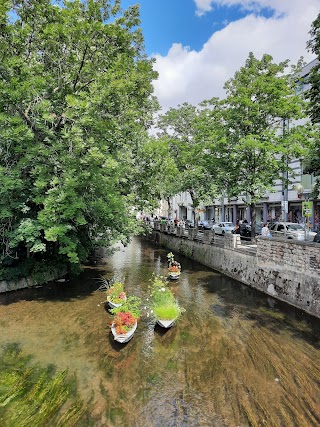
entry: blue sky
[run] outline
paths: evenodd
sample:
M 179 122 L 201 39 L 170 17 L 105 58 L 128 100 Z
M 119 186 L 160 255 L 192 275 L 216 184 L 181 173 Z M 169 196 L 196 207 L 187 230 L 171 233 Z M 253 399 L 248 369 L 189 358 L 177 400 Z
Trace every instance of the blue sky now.
M 244 64 L 251 50 L 258 59 L 265 53 L 271 54 L 277 63 L 288 58 L 294 65 L 302 55 L 307 63 L 315 57 L 306 48 L 306 43 L 310 37 L 308 33 L 320 10 L 320 0 L 122 0 L 123 9 L 132 4 L 140 4 L 141 27 L 144 33 L 146 53 L 156 59 L 155 68 L 160 75 L 155 84 L 155 93 L 164 111 L 185 101 L 195 104 L 214 96 L 224 97 L 223 85 Z
M 129 5 L 136 4 L 140 5 L 141 26 L 145 37 L 145 44 L 146 50 L 149 55 L 156 54 L 166 55 L 173 43 L 180 43 L 186 46 L 190 47 L 190 49 L 199 51 L 213 33 L 223 28 L 230 22 L 238 20 L 246 16 L 248 12 L 242 8 L 240 4 L 236 4 L 232 6 L 223 5 L 216 7 L 211 12 L 204 13 L 200 16 L 196 13 L 197 9 L 194 0 L 123 0 L 122 3 L 125 9 Z M 272 9 L 268 8 L 263 8 L 258 14 L 267 17 L 272 16 Z

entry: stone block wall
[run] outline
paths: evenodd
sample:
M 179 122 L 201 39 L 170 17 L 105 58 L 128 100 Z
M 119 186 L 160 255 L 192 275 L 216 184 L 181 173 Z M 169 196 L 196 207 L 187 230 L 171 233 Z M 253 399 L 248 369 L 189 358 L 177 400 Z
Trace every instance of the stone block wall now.
M 177 237 L 157 232 L 158 236 L 153 235 L 153 240 L 168 248 L 235 279 L 240 282 L 253 287 L 273 297 L 288 303 L 320 319 L 320 280 L 319 257 L 320 246 L 312 243 L 296 242 L 289 242 L 282 240 L 262 238 L 257 238 L 257 253 L 251 253 L 234 250 L 234 240 L 230 238 L 226 242 L 226 247 L 221 247 L 206 243 Z
M 61 269 L 61 270 L 53 272 L 49 272 L 43 276 L 41 281 L 37 281 L 31 278 L 22 278 L 14 281 L 10 281 L 4 280 L 0 281 L 0 293 L 11 292 L 9 291 L 14 291 L 25 288 L 38 286 L 51 281 L 59 279 L 65 276 L 67 272 L 66 268 Z
M 259 237 L 257 240 L 257 256 L 259 265 L 271 266 L 280 265 L 283 267 L 293 268 L 298 272 L 306 272 L 318 275 L 320 274 L 320 245 L 316 243 L 310 242 L 278 239 L 276 238 L 267 238 Z

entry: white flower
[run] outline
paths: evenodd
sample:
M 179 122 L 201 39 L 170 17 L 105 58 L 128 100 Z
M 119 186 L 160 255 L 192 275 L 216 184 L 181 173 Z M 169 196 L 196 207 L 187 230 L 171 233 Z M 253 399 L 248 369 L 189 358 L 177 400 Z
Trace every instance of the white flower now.
M 161 291 L 165 292 L 166 289 L 164 287 L 160 289 L 162 290 Z
M 151 310 L 151 313 L 153 313 L 153 310 Z

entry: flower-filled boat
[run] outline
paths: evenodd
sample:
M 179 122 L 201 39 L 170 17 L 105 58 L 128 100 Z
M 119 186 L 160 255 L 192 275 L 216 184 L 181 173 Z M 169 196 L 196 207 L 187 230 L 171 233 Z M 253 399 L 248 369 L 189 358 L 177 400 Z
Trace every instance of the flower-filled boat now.
M 184 310 L 179 304 L 172 292 L 167 286 L 165 279 L 159 276 L 155 276 L 151 288 L 151 292 L 150 299 L 151 301 L 150 306 L 153 316 L 158 324 L 163 327 L 166 328 L 172 327 Z
M 121 306 L 113 308 L 111 311 L 115 316 L 111 323 L 110 327 L 115 340 L 121 343 L 125 343 L 129 341 L 132 337 L 137 327 L 137 323 L 140 316 L 141 312 L 139 307 L 141 303 L 141 299 L 137 297 L 132 296 L 127 298 L 125 302 L 123 302 Z
M 172 252 L 171 252 L 167 254 L 168 266 L 168 275 L 170 279 L 174 280 L 178 279 L 181 273 L 181 267 L 180 263 L 174 260 L 174 256 Z
M 126 294 L 124 290 L 124 285 L 120 282 L 116 282 L 108 288 L 106 292 L 108 304 L 112 308 L 120 307 L 126 300 L 127 299 Z

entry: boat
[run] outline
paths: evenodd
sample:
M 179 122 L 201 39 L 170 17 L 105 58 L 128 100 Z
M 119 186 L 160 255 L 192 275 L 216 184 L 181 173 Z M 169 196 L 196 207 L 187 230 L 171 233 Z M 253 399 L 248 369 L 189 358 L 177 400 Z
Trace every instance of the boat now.
M 177 280 L 179 277 L 181 273 L 180 271 L 175 271 L 177 272 L 171 271 L 170 270 L 168 275 L 169 279 L 173 280 Z
M 111 331 L 114 337 L 114 340 L 120 343 L 125 343 L 129 341 L 132 338 L 135 331 L 137 327 L 137 322 L 136 322 L 130 331 L 129 331 L 125 334 L 118 334 L 114 325 L 113 323 L 111 326 Z
M 174 260 L 174 256 L 172 252 L 171 252 L 167 255 L 168 265 L 168 271 L 169 269 L 168 275 L 169 279 L 173 280 L 177 280 L 179 277 L 181 273 L 181 264 L 178 262 Z
M 109 305 L 111 308 L 115 308 L 119 307 L 124 303 L 116 303 L 112 302 L 111 297 L 109 296 L 107 296 L 107 301 Z M 126 300 L 126 296 L 123 301 L 125 302 Z
M 174 323 L 176 319 L 172 320 L 165 320 L 157 319 L 157 321 L 158 325 L 159 325 L 164 328 L 170 328 Z

